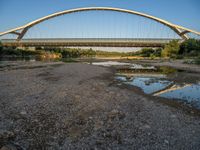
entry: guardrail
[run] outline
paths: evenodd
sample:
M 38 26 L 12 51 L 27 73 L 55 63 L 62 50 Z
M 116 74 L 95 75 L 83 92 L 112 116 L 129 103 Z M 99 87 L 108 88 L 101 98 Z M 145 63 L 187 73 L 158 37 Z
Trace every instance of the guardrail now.
M 72 38 L 68 39 L 23 39 L 19 41 L 17 41 L 13 39 L 3 39 L 1 40 L 3 45 L 6 46 L 30 46 L 68 46 L 92 46 L 115 47 L 115 46 L 118 47 L 161 47 L 165 44 L 171 41 L 173 39 L 133 39 L 125 38 L 121 39 L 105 38 L 84 38 L 86 39 L 78 38 Z M 176 39 L 179 40 L 181 39 Z

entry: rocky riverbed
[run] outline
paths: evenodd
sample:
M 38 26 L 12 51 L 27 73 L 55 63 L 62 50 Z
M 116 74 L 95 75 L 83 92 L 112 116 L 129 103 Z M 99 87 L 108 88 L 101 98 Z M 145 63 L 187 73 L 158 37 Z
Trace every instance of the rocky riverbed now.
M 117 85 L 114 81 L 114 76 L 115 69 L 108 67 L 94 66 L 89 64 L 79 63 L 69 63 L 53 62 L 49 63 L 39 62 L 23 62 L 0 67 L 0 147 L 2 150 L 9 149 L 15 150 L 26 149 L 192 149 L 196 150 L 200 149 L 200 116 L 197 114 L 189 113 L 181 109 L 159 102 L 157 98 L 145 96 L 136 92 L 132 89 Z

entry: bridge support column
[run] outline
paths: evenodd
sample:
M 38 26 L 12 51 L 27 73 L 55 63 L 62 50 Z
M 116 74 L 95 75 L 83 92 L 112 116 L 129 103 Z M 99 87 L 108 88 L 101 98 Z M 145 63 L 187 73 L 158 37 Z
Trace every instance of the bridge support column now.
M 24 28 L 21 32 L 17 38 L 17 41 L 20 41 L 28 30 L 30 28 Z
M 182 32 L 180 29 L 176 28 L 171 28 L 184 40 L 182 41 L 189 39 L 189 37 L 185 34 L 189 32 L 182 31 L 184 32 Z

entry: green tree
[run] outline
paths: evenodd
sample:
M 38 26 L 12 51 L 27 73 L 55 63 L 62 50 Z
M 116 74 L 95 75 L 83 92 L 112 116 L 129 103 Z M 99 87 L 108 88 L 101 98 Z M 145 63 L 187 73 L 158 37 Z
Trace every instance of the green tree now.
M 95 56 L 96 54 L 96 52 L 90 48 L 88 51 L 88 55 L 91 57 Z
M 152 53 L 153 54 L 154 53 L 154 49 L 152 48 L 143 48 L 141 51 L 141 56 L 146 57 L 150 57 Z
M 153 55 L 156 57 L 161 57 L 162 48 L 157 48 L 156 50 L 155 48 Z
M 173 40 L 171 41 L 167 44 L 165 46 L 163 50 L 162 51 L 161 56 L 164 57 L 168 57 L 175 58 L 176 57 L 178 53 L 180 48 L 180 43 L 179 45 L 178 40 Z
M 139 55 L 138 54 L 141 56 L 145 57 L 149 57 L 153 58 L 156 57 L 160 57 L 161 55 L 162 48 L 155 48 L 157 49 L 149 48 L 144 48 L 139 52 L 135 53 L 135 55 Z
M 3 47 L 1 41 L 0 42 L 0 57 L 3 53 Z
M 193 39 L 189 39 L 187 40 L 182 43 L 181 42 L 179 54 L 184 55 L 190 55 L 194 56 L 198 55 L 199 52 L 200 54 L 200 40 Z
M 3 49 L 3 46 L 0 40 L 0 49 Z

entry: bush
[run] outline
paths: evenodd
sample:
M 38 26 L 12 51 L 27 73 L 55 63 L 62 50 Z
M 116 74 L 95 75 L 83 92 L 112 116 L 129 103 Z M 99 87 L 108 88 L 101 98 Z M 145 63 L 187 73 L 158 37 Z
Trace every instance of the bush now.
M 179 46 L 178 40 L 173 40 L 171 41 L 167 44 L 165 45 L 164 49 L 163 49 L 161 54 L 163 58 L 164 57 L 176 58 L 176 57 L 179 51 L 180 47 L 180 44 Z
M 155 58 L 156 57 L 160 57 L 161 55 L 162 48 L 155 48 L 157 49 L 149 48 L 143 48 L 139 53 L 140 56 L 147 57 Z
M 177 54 L 176 59 L 183 59 L 184 58 L 183 55 L 178 55 Z
M 3 47 L 1 41 L 0 42 L 0 53 L 3 49 Z
M 189 39 L 187 40 L 182 43 L 181 43 L 180 47 L 179 54 L 183 55 L 192 56 L 197 56 L 200 52 L 200 40 L 193 39 Z
M 195 60 L 194 58 L 194 63 L 199 65 L 200 63 L 200 56 L 198 56 Z
M 13 56 L 17 56 L 21 57 L 33 55 L 38 55 L 42 54 L 42 51 L 33 51 L 18 49 L 15 48 L 17 47 L 5 47 L 1 46 L 3 47 L 0 46 L 0 56 L 10 56 L 8 55 Z
M 150 57 L 151 54 L 154 53 L 154 49 L 152 48 L 143 48 L 141 51 L 141 56 L 146 57 Z
M 79 50 L 77 49 L 67 49 L 62 51 L 61 50 L 62 57 L 67 58 L 76 58 L 81 56 L 81 54 Z
M 6 47 L 1 50 L 1 55 L 0 53 L 1 56 L 8 55 L 16 55 L 16 56 L 21 54 L 19 50 L 18 52 L 17 50 L 12 48 L 13 47 Z
M 155 48 L 154 55 L 156 57 L 161 57 L 162 48 L 157 48 L 156 50 Z

